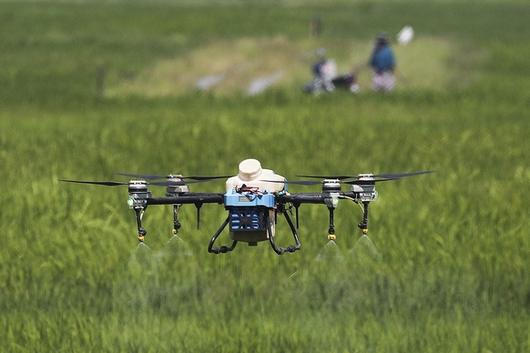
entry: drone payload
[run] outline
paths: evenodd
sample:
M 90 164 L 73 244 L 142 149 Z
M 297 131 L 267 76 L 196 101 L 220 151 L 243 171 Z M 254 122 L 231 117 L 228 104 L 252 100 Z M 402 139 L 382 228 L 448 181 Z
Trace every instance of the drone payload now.
M 181 226 L 179 219 L 180 208 L 187 204 L 194 204 L 197 210 L 197 225 L 200 220 L 200 209 L 205 204 L 222 204 L 228 213 L 227 217 L 212 237 L 208 245 L 208 252 L 216 254 L 232 252 L 239 242 L 244 242 L 253 247 L 259 242 L 268 241 L 273 249 L 278 255 L 295 252 L 302 247 L 298 234 L 299 219 L 298 214 L 299 207 L 304 204 L 321 204 L 326 206 L 329 212 L 328 239 L 335 240 L 334 212 L 340 200 L 348 200 L 360 205 L 362 209 L 362 219 L 358 226 L 364 235 L 368 233 L 368 205 L 378 197 L 374 186 L 378 182 L 399 179 L 405 177 L 429 173 L 431 171 L 423 171 L 404 173 L 342 175 L 301 175 L 301 177 L 321 180 L 289 180 L 269 169 L 264 169 L 257 159 L 246 159 L 239 164 L 238 174 L 234 176 L 206 176 L 171 174 L 166 176 L 120 173 L 119 175 L 135 178 L 128 182 L 104 181 L 60 180 L 67 182 L 108 186 L 128 186 L 128 205 L 135 212 L 139 241 L 144 242 L 147 232 L 143 226 L 143 216 L 149 205 L 169 205 L 173 207 L 173 234 L 177 234 Z M 188 184 L 199 183 L 227 178 L 225 193 L 190 192 Z M 276 225 L 279 215 L 283 215 L 291 231 L 294 243 L 285 247 L 278 246 L 276 242 Z M 297 185 L 321 185 L 321 192 L 289 193 L 288 184 Z M 215 246 L 216 241 L 228 225 L 231 241 L 230 245 Z M 151 186 L 166 186 L 165 196 L 155 198 L 149 188 Z M 296 223 L 291 218 L 291 212 L 294 208 Z M 348 186 L 349 190 L 343 191 L 342 186 Z

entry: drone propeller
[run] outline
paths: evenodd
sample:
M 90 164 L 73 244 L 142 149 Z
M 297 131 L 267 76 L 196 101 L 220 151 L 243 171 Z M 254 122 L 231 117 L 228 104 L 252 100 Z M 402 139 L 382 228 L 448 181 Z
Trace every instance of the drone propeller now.
M 209 176 L 194 175 L 190 176 L 183 176 L 182 178 L 188 179 L 201 180 L 209 180 L 222 179 L 226 179 L 232 177 L 231 175 L 225 175 Z
M 148 180 L 157 179 L 162 179 L 166 178 L 165 176 L 155 175 L 140 174 L 128 173 L 115 173 L 115 175 L 130 177 Z
M 376 178 L 347 180 L 340 180 L 340 183 L 352 185 L 368 185 L 376 183 L 374 182 L 379 182 L 393 180 L 400 179 L 398 178 L 377 178 L 376 176 Z
M 295 175 L 298 177 L 312 178 L 319 179 L 336 179 L 340 180 L 344 179 L 355 178 L 358 176 L 356 174 L 355 176 L 349 175 Z
M 205 179 L 203 180 L 199 180 L 175 181 L 171 180 L 163 181 L 156 181 L 148 183 L 151 185 L 158 186 L 170 186 L 168 187 L 175 186 L 183 186 L 188 184 L 197 183 L 207 182 L 211 180 L 209 179 Z
M 172 175 L 163 176 L 161 175 L 149 175 L 129 173 L 116 173 L 116 175 L 131 177 L 139 178 L 149 180 L 161 179 L 165 179 L 172 176 Z M 174 175 L 175 178 L 181 179 L 204 180 L 225 179 L 231 177 L 229 176 L 224 175 L 216 176 L 204 176 L 198 175 L 182 176 Z
M 383 173 L 370 175 L 370 177 L 388 179 L 388 180 L 411 176 L 431 173 L 434 171 L 427 170 L 425 171 L 406 172 L 402 173 Z M 359 175 L 298 175 L 296 176 L 308 178 L 329 179 L 336 179 L 340 180 L 349 179 L 358 179 L 366 176 Z M 383 181 L 385 180 L 380 180 Z
M 72 183 L 87 184 L 97 185 L 106 186 L 118 186 L 126 185 L 130 184 L 126 182 L 106 181 L 87 181 L 75 180 L 59 179 L 59 181 Z
M 426 174 L 433 173 L 433 171 L 431 170 L 426 170 L 422 171 L 407 172 L 397 173 L 387 173 L 377 174 L 373 176 L 375 177 L 388 178 L 399 178 L 412 176 Z
M 416 172 L 396 173 L 368 174 L 360 174 L 355 176 L 341 175 L 297 175 L 301 177 L 324 179 L 319 181 L 309 180 L 260 180 L 266 182 L 287 184 L 300 185 L 314 185 L 326 183 L 326 180 L 335 181 L 342 184 L 357 185 L 372 185 L 377 182 L 396 180 L 405 177 L 431 173 L 434 171 L 414 171 Z
M 321 181 L 307 180 L 284 180 L 280 181 L 276 180 L 260 180 L 266 182 L 277 183 L 297 185 L 317 185 L 322 184 L 326 181 L 323 180 Z M 398 178 L 371 178 L 373 179 L 359 180 L 342 180 L 338 179 L 338 183 L 347 184 L 353 184 L 357 185 L 372 184 L 375 182 L 387 181 L 396 179 Z
M 304 180 L 259 180 L 264 182 L 279 183 L 285 184 L 304 185 L 313 185 L 322 184 L 322 181 Z
M 106 181 L 89 181 L 75 180 L 59 179 L 59 181 L 66 182 L 84 184 L 98 185 L 105 186 L 125 186 L 130 184 L 128 182 Z M 183 186 L 192 183 L 197 183 L 206 182 L 210 180 L 200 180 L 178 181 L 173 181 L 170 180 L 166 181 L 162 181 L 145 183 L 148 185 L 159 186 L 170 186 L 168 187 L 177 186 Z

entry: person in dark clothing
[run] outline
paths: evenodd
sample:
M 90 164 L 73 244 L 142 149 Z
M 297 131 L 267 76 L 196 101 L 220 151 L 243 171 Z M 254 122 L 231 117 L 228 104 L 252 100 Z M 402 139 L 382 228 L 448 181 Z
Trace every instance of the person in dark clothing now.
M 393 90 L 395 86 L 395 80 L 394 71 L 396 64 L 393 51 L 389 44 L 388 38 L 385 33 L 382 33 L 377 36 L 375 46 L 370 59 L 369 63 L 374 73 L 372 82 L 374 91 L 384 91 L 384 92 Z

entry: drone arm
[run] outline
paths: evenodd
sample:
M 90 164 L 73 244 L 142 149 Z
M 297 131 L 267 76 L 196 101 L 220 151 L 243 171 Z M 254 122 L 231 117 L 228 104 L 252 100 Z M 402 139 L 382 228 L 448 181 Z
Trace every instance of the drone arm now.
M 279 202 L 283 204 L 291 203 L 297 206 L 301 204 L 325 204 L 326 195 L 322 193 L 297 193 L 295 194 L 282 194 L 278 196 Z
M 303 204 L 326 204 L 326 201 L 330 199 L 331 195 L 328 193 L 296 193 L 294 194 L 282 194 L 278 195 L 278 199 L 280 203 L 284 204 L 288 203 L 292 203 L 295 207 Z M 359 193 L 357 192 L 350 191 L 348 192 L 338 192 L 338 198 L 359 199 Z
M 336 200 L 337 197 L 341 197 L 343 193 L 299 193 L 295 194 L 287 194 L 279 196 L 280 203 L 292 203 L 295 208 L 296 212 L 297 229 L 298 227 L 298 209 L 301 204 L 324 204 L 328 207 L 329 213 L 329 218 L 328 237 L 331 241 L 335 239 L 334 212 L 336 205 L 336 203 L 332 200 Z
M 302 204 L 325 204 L 329 210 L 329 222 L 328 237 L 331 241 L 335 239 L 334 214 L 334 206 L 331 201 L 333 196 L 329 193 L 298 193 L 294 194 L 282 194 L 277 196 L 280 204 L 292 203 L 298 213 L 298 207 Z M 361 230 L 363 234 L 367 234 L 368 230 L 368 209 L 370 201 L 364 200 L 362 201 L 363 209 L 363 214 L 362 219 L 358 226 Z M 340 199 L 348 199 L 356 203 L 362 200 L 362 194 L 354 191 L 350 191 L 346 192 L 339 192 L 333 197 L 338 197 Z M 298 215 L 297 216 L 297 222 L 298 220 Z
M 201 205 L 207 203 L 222 204 L 224 200 L 224 195 L 216 193 L 186 193 L 188 194 L 169 197 L 158 197 L 156 198 L 152 197 L 147 199 L 147 205 L 161 205 L 190 204 Z

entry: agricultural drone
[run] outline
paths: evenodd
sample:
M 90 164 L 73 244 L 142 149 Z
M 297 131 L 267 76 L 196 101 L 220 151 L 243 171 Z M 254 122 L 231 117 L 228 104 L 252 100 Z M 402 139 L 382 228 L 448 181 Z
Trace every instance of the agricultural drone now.
M 368 233 L 368 205 L 378 197 L 374 185 L 379 182 L 399 179 L 405 177 L 429 173 L 432 171 L 419 171 L 406 173 L 369 174 L 347 175 L 299 175 L 302 177 L 321 180 L 288 180 L 269 169 L 262 168 L 260 162 L 254 159 L 246 159 L 239 164 L 239 173 L 235 176 L 188 176 L 171 174 L 167 176 L 118 173 L 118 175 L 135 178 L 127 182 L 113 181 L 101 181 L 61 180 L 65 182 L 111 186 L 128 186 L 128 205 L 135 212 L 139 242 L 144 242 L 147 232 L 143 226 L 142 221 L 146 209 L 152 205 L 169 205 L 173 207 L 173 234 L 177 234 L 181 226 L 179 219 L 179 209 L 186 204 L 193 204 L 197 209 L 197 227 L 200 221 L 200 209 L 205 204 L 222 204 L 228 212 L 227 217 L 209 241 L 208 252 L 218 254 L 231 252 L 239 242 L 246 242 L 250 246 L 256 246 L 258 242 L 269 241 L 272 248 L 278 255 L 294 252 L 302 248 L 298 233 L 299 219 L 299 207 L 303 204 L 324 204 L 329 212 L 328 239 L 335 240 L 334 212 L 340 200 L 348 200 L 362 206 L 362 219 L 358 225 L 363 235 Z M 188 184 L 198 183 L 226 178 L 226 193 L 212 193 L 190 192 Z M 276 242 L 276 225 L 279 213 L 283 215 L 292 233 L 294 244 L 286 247 L 278 246 Z M 321 185 L 321 192 L 289 193 L 287 187 L 291 185 Z M 214 245 L 218 238 L 228 225 L 232 244 L 219 246 Z M 166 193 L 164 197 L 153 197 L 148 186 L 166 186 Z M 348 185 L 351 190 L 341 191 L 343 185 Z M 292 221 L 291 215 L 293 208 L 295 213 L 295 222 Z

